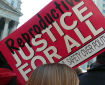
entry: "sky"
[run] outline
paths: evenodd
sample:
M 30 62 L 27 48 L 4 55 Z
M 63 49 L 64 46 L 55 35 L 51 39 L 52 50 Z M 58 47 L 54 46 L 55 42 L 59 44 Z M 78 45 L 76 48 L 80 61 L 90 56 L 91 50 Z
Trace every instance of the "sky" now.
M 21 11 L 23 14 L 24 15 L 20 17 L 19 22 L 18 28 L 26 22 L 32 17 L 36 14 L 49 3 L 53 0 L 21 0 L 22 2 L 21 7 Z

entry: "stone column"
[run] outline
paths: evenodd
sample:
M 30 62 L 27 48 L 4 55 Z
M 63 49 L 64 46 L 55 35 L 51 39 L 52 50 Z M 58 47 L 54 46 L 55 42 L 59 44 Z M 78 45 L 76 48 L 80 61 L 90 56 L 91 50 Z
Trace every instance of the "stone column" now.
M 9 22 L 13 25 L 9 28 L 9 34 L 11 34 L 14 30 L 15 21 Z
M 16 30 L 19 23 L 20 22 L 16 22 L 15 20 L 13 30 L 14 32 Z
M 8 34 L 9 29 L 8 28 L 10 20 L 11 19 L 5 19 L 5 23 L 2 35 L 2 39 L 4 39 Z

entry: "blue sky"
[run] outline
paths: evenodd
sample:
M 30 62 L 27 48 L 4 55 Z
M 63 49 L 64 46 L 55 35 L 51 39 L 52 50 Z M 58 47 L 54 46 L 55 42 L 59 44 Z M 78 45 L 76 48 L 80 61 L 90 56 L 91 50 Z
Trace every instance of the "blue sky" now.
M 22 1 L 21 10 L 22 14 L 23 12 L 23 16 L 21 16 L 19 22 L 20 22 L 18 26 L 19 27 L 27 21 L 33 16 L 37 13 L 49 3 L 53 0 L 21 0 Z

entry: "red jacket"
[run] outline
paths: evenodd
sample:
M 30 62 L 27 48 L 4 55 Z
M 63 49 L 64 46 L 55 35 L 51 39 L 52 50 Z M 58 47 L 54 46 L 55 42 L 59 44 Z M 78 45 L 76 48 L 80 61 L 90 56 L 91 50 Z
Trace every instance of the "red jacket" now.
M 4 68 L 0 68 L 0 85 L 5 85 L 9 84 L 9 83 L 12 79 L 16 77 L 16 74 L 12 71 L 8 69 Z M 18 79 L 17 81 L 17 85 L 21 85 L 23 84 L 19 83 Z

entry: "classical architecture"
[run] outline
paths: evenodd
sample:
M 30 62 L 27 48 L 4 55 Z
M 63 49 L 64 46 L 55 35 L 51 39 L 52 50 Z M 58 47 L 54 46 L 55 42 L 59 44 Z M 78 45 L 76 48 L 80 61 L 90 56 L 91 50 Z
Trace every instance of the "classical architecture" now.
M 19 17 L 22 16 L 22 13 L 20 12 L 21 10 L 20 6 L 21 8 L 21 0 L 0 0 L 0 40 L 4 39 L 4 38 L 15 30 L 16 30 L 17 27 L 19 23 Z

